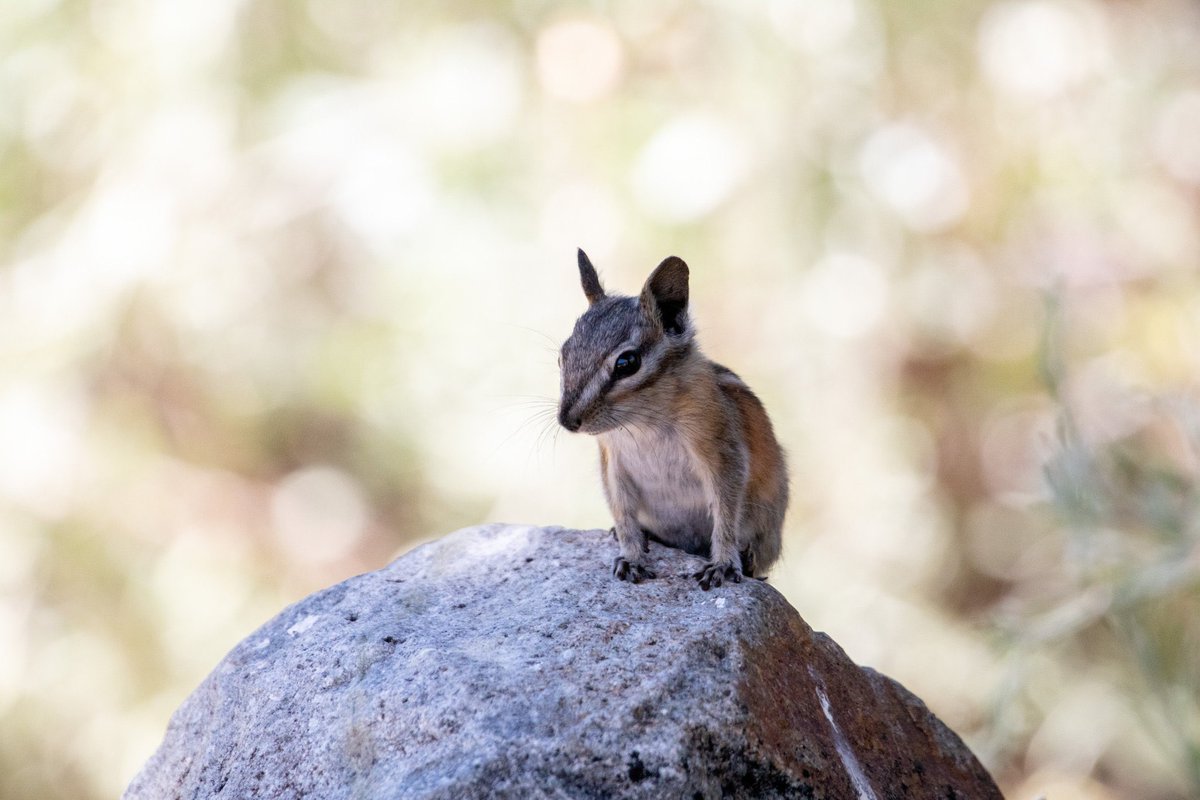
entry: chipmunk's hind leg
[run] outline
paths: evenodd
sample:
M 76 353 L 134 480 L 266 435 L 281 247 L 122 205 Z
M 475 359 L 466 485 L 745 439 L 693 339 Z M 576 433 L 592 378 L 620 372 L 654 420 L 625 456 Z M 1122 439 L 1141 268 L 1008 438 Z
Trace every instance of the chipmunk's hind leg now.
M 753 578 L 757 577 L 755 573 L 756 569 L 755 556 L 753 549 L 748 547 L 740 551 L 740 555 L 742 563 L 742 571 L 744 576 L 748 578 Z
M 743 573 L 745 577 L 754 579 L 763 582 L 768 580 L 766 575 L 758 572 L 757 567 L 757 559 L 753 549 L 748 548 L 740 552 L 743 564 Z
M 786 506 L 781 503 L 766 505 L 752 505 L 746 509 L 743 520 L 743 528 L 749 535 L 748 541 L 744 540 L 744 548 L 740 550 L 744 574 L 748 577 L 763 579 L 780 554 L 783 517 Z

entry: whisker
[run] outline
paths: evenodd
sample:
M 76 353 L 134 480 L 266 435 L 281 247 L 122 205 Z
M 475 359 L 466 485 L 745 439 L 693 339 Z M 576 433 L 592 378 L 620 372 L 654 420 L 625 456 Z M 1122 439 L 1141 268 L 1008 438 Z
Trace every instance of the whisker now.
M 558 423 L 556 415 L 547 419 L 546 423 L 542 427 L 536 441 L 536 450 L 540 454 L 547 440 L 553 442 L 556 438 L 560 427 Z
M 556 416 L 548 409 L 542 409 L 533 413 L 528 416 L 501 441 L 489 454 L 489 458 L 494 456 L 511 441 L 532 425 L 538 423 L 545 425 L 547 420 L 556 421 Z

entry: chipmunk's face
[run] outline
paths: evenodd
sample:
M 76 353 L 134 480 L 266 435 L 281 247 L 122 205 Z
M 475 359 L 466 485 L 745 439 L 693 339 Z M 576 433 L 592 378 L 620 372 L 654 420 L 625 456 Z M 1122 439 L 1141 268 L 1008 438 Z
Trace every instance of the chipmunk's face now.
M 561 392 L 558 420 L 568 431 L 598 434 L 624 426 L 649 425 L 665 421 L 658 418 L 660 404 L 650 402 L 649 394 L 672 364 L 690 348 L 692 336 L 686 315 L 687 293 L 687 266 L 677 258 L 668 259 L 650 276 L 640 298 L 605 294 L 587 257 L 580 251 L 580 279 L 591 306 L 577 321 L 560 354 Z

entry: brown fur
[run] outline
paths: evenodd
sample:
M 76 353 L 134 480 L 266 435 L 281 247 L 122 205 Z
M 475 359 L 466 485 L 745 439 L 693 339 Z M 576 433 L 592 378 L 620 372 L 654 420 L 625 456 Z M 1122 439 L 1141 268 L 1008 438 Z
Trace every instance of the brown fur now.
M 696 575 L 704 589 L 747 575 L 761 575 L 778 558 L 788 491 L 786 462 L 762 403 L 733 372 L 706 359 L 698 348 L 687 313 L 688 268 L 679 258 L 668 258 L 652 273 L 638 300 L 605 295 L 591 263 L 580 255 L 581 281 L 591 306 L 563 347 L 563 397 L 559 416 L 563 426 L 598 436 L 602 478 L 620 549 L 613 571 L 618 578 L 635 581 L 654 575 L 643 565 L 646 537 L 708 557 L 709 563 Z M 613 366 L 633 353 L 644 365 L 631 372 L 621 372 Z

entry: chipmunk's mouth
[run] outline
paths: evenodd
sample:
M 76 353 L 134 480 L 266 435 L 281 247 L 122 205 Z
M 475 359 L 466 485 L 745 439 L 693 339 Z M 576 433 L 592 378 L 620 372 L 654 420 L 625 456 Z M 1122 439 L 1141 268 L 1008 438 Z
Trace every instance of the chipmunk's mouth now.
M 572 433 L 581 433 L 591 435 L 603 433 L 616 428 L 617 424 L 607 424 L 602 420 L 591 418 L 582 420 L 574 418 L 570 418 L 564 419 L 560 416 L 559 422 L 565 429 Z
M 617 422 L 608 415 L 603 413 L 582 415 L 569 408 L 563 407 L 559 409 L 558 421 L 561 426 L 570 432 L 594 435 L 607 432 L 618 427 Z
M 609 422 L 602 419 L 589 419 L 580 426 L 579 432 L 591 435 L 595 435 L 614 430 L 619 426 L 614 422 Z

